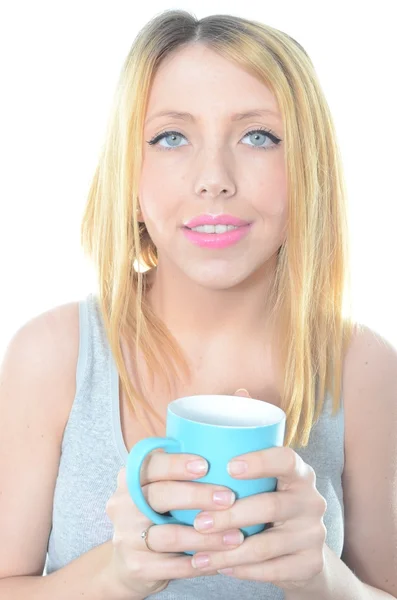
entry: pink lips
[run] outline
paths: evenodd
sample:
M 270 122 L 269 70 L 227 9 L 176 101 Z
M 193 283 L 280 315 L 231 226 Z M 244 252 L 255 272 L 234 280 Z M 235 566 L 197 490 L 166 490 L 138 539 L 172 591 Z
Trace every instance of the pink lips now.
M 244 226 L 249 224 L 249 222 L 236 217 L 232 215 L 223 214 L 219 215 L 206 214 L 195 217 L 189 221 L 184 223 L 185 226 L 191 228 L 203 225 L 232 225 L 237 227 Z
M 227 247 L 235 244 L 248 234 L 251 227 L 251 223 L 231 215 L 221 214 L 223 215 L 214 215 L 208 214 L 198 216 L 185 223 L 182 230 L 187 239 L 196 245 L 201 247 L 214 248 L 218 249 Z M 218 225 L 231 225 L 238 228 L 222 233 L 206 233 L 193 231 L 189 228 L 205 225 Z

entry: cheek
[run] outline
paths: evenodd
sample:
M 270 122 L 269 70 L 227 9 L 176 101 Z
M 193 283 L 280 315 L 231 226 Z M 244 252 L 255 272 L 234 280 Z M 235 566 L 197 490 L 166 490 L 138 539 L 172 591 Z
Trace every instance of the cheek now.
M 279 220 L 284 220 L 287 215 L 287 191 L 284 184 L 281 182 L 279 186 L 275 185 L 265 187 L 266 191 L 259 197 L 257 197 L 256 203 L 256 208 L 259 213 L 264 219 L 269 218 Z
M 175 177 L 170 177 L 169 168 L 165 172 L 160 163 L 153 160 L 146 160 L 142 171 L 139 188 L 139 197 L 143 218 L 147 221 L 152 223 L 157 229 L 161 229 L 162 222 L 163 223 L 174 215 L 178 208 L 178 194 L 181 189 Z
M 288 194 L 285 167 L 284 163 L 280 154 L 275 153 L 266 165 L 261 169 L 260 180 L 256 183 L 255 187 L 252 191 L 255 207 L 259 214 L 265 219 L 285 220 L 287 214 L 288 202 Z M 257 190 L 261 190 L 260 194 Z
M 167 190 L 164 186 L 159 186 L 158 183 L 145 185 L 145 191 L 140 197 L 140 203 L 143 220 L 151 237 L 156 244 L 161 246 L 163 242 L 172 236 L 181 219 L 179 217 L 181 213 L 177 200 L 171 190 Z
M 142 215 L 146 223 L 161 223 L 164 216 L 163 214 L 165 206 L 164 197 L 164 193 L 165 191 L 158 178 L 154 178 L 142 182 L 140 188 L 139 197 Z

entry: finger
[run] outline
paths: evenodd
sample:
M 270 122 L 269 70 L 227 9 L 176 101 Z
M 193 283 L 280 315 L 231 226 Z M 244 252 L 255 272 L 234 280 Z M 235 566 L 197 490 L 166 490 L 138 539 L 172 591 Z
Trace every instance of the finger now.
M 323 565 L 321 559 L 313 561 L 308 560 L 304 554 L 297 554 L 295 555 L 283 556 L 259 563 L 233 567 L 223 574 L 242 579 L 253 580 L 277 584 L 282 582 L 295 581 L 304 581 L 311 578 L 322 571 Z
M 229 462 L 228 469 L 231 476 L 240 479 L 251 479 L 267 477 L 277 477 L 280 482 L 289 485 L 296 482 L 309 479 L 315 482 L 315 475 L 313 469 L 303 461 L 303 460 L 292 448 L 286 447 L 273 447 L 267 449 L 240 455 Z
M 223 486 L 192 482 L 159 481 L 147 485 L 142 488 L 145 497 L 148 503 L 156 512 L 163 513 L 173 510 L 183 509 L 198 510 L 208 510 L 215 511 L 230 508 L 235 500 L 235 495 L 233 491 Z
M 208 464 L 206 460 L 198 455 L 188 454 L 180 454 L 161 452 L 154 452 L 146 457 L 141 469 L 141 485 L 143 486 L 151 482 L 169 480 L 191 480 L 195 478 L 203 477 L 207 472 L 208 468 Z
M 147 541 L 149 546 L 153 551 L 161 553 L 168 553 L 192 551 L 227 551 L 242 544 L 244 540 L 244 534 L 239 530 L 231 530 L 226 532 L 210 534 L 200 534 L 190 526 L 176 525 L 154 525 L 148 530 L 147 537 Z
M 117 486 L 120 488 L 126 488 L 127 490 L 126 475 L 126 468 L 124 467 L 122 468 L 121 468 L 117 476 Z
M 143 553 L 145 560 L 137 562 L 135 566 L 139 578 L 149 581 L 155 581 L 194 578 L 198 576 L 198 571 L 191 565 L 191 557 L 185 555 L 181 556 L 169 556 L 161 554 L 153 553 L 153 557 L 157 557 L 158 560 L 146 560 L 147 554 Z M 200 573 L 200 576 L 208 576 L 217 575 L 217 571 L 213 570 L 205 573 Z
M 234 395 L 243 397 L 247 397 L 251 398 L 251 397 L 248 391 L 244 388 L 239 388 L 234 394 Z
M 234 528 L 240 528 L 260 524 L 274 523 L 278 522 L 282 523 L 299 515 L 306 511 L 301 498 L 296 494 L 285 492 L 267 492 L 240 499 L 236 502 L 226 511 L 208 511 L 200 512 L 196 517 L 194 523 L 194 528 L 198 531 L 214 532 Z
M 306 550 L 308 546 L 306 535 L 295 535 L 290 532 L 280 529 L 272 529 L 245 538 L 244 543 L 228 552 L 224 550 L 214 552 L 210 554 L 201 552 L 196 554 L 192 559 L 192 564 L 201 570 L 220 569 L 242 565 L 246 565 L 266 561 Z M 317 544 L 317 534 L 313 533 L 311 536 Z

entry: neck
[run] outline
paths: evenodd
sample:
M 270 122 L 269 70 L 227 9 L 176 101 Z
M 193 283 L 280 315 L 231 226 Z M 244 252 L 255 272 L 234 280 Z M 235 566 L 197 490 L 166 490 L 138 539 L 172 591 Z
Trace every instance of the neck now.
M 208 289 L 188 279 L 185 274 L 172 265 L 159 265 L 149 274 L 150 289 L 148 293 L 148 300 L 155 312 L 178 340 L 192 341 L 198 343 L 226 337 L 230 339 L 261 339 L 270 326 L 270 309 L 269 296 L 277 262 L 277 255 L 268 263 L 241 283 L 232 288 L 221 290 Z

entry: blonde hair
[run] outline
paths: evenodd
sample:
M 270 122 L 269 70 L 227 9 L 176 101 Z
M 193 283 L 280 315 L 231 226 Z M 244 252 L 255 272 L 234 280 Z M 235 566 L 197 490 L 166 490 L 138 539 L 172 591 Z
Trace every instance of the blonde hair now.
M 272 293 L 274 314 L 279 324 L 277 340 L 282 340 L 279 353 L 283 376 L 280 406 L 287 414 L 285 445 L 306 446 L 313 425 L 321 414 L 327 390 L 333 395 L 333 415 L 339 410 L 342 390 L 343 358 L 353 332 L 353 320 L 342 314 L 347 291 L 351 310 L 345 185 L 334 125 L 311 60 L 302 46 L 287 34 L 264 24 L 229 15 L 212 15 L 199 20 L 184 10 L 167 10 L 149 21 L 135 39 L 121 71 L 103 147 L 89 192 L 81 229 L 82 245 L 97 269 L 100 306 L 111 349 L 125 390 L 135 412 L 145 409 L 161 420 L 160 416 L 148 403 L 143 392 L 131 383 L 123 358 L 120 335 L 135 343 L 133 352 L 136 359 L 140 350 L 153 381 L 154 375 L 163 377 L 168 390 L 172 390 L 172 381 L 190 374 L 188 363 L 175 339 L 165 325 L 153 312 L 145 299 L 147 273 L 133 267 L 138 260 L 151 267 L 157 266 L 157 253 L 144 224 L 137 221 L 139 203 L 137 187 L 142 163 L 143 126 L 150 87 L 159 65 L 165 57 L 187 45 L 200 43 L 241 66 L 265 83 L 275 95 L 284 123 L 284 145 L 286 172 L 288 179 L 288 226 L 286 240 L 280 249 Z

